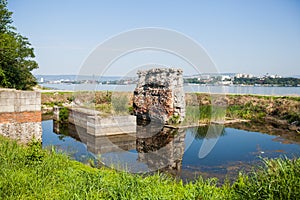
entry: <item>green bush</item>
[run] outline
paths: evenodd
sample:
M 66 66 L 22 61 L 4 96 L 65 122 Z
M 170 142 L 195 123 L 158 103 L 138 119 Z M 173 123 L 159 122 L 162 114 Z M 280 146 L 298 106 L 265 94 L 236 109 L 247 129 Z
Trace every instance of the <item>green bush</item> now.
M 300 113 L 290 112 L 283 116 L 283 119 L 285 119 L 290 123 L 296 122 L 296 125 L 300 125 Z
M 247 119 L 251 120 L 258 121 L 262 120 L 266 115 L 266 111 L 265 110 L 262 106 L 256 105 L 254 105 L 250 102 L 247 103 L 243 105 L 232 105 L 228 106 L 226 112 L 226 116 L 232 118 L 236 118 Z
M 64 107 L 60 109 L 59 112 L 59 122 L 62 123 L 68 123 L 69 112 L 68 108 Z
M 114 98 L 112 98 L 112 104 L 114 111 L 118 114 L 128 114 L 128 108 L 129 100 L 127 96 L 125 95 L 121 95 L 117 96 L 114 96 Z

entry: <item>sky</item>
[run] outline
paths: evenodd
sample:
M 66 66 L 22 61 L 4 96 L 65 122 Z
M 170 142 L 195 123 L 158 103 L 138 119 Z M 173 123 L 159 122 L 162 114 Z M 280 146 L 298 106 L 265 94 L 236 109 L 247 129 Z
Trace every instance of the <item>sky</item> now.
M 267 73 L 288 76 L 300 74 L 300 1 L 296 0 L 211 0 L 185 1 L 167 0 L 163 1 L 155 0 L 148 1 L 144 0 L 130 0 L 126 1 L 106 0 L 48 0 L 42 1 L 34 0 L 18 1 L 8 0 L 8 9 L 13 12 L 13 25 L 17 27 L 17 31 L 28 38 L 35 50 L 36 59 L 40 68 L 32 72 L 36 74 L 78 74 L 86 60 L 97 47 L 112 37 L 130 30 L 148 27 L 155 27 L 169 30 L 173 30 L 190 38 L 202 47 L 215 65 L 219 73 L 248 73 L 256 75 L 262 75 Z M 136 67 L 151 63 L 156 63 L 166 66 L 182 67 L 188 75 L 194 73 L 189 64 L 177 56 L 161 51 L 145 51 L 134 52 L 116 60 L 106 74 L 115 76 L 122 75 Z

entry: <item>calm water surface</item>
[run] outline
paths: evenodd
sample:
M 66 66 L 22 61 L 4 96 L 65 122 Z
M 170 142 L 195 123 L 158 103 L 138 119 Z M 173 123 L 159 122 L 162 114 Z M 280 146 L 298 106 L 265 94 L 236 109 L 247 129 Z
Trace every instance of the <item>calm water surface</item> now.
M 284 142 L 277 136 L 226 127 L 222 129 L 221 136 L 217 138 L 208 138 L 208 140 L 217 140 L 216 144 L 210 153 L 205 158 L 199 158 L 199 151 L 207 132 L 208 127 L 201 127 L 182 129 L 156 129 L 154 133 L 149 134 L 149 130 L 154 130 L 154 127 L 145 127 L 139 126 L 137 129 L 137 135 L 144 135 L 141 137 L 134 135 L 125 135 L 102 137 L 95 137 L 88 135 L 84 129 L 77 128 L 71 125 L 66 129 L 59 129 L 64 134 L 59 134 L 55 133 L 53 127 L 57 127 L 57 123 L 53 125 L 53 120 L 42 121 L 43 135 L 43 148 L 49 148 L 53 145 L 59 151 L 65 152 L 75 159 L 85 163 L 90 159 L 99 159 L 108 166 L 112 165 L 118 169 L 125 169 L 131 172 L 146 172 L 161 169 L 166 171 L 185 180 L 193 180 L 196 176 L 201 175 L 205 177 L 216 177 L 223 179 L 226 177 L 235 177 L 239 170 L 248 170 L 262 160 L 260 157 L 276 158 L 277 157 L 286 156 L 291 158 L 300 156 L 300 145 L 292 141 Z

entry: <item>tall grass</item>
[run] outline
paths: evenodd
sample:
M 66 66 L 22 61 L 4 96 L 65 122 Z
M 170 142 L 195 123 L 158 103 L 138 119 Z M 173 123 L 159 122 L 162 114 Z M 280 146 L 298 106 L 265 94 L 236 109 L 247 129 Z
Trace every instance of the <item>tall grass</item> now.
M 241 174 L 236 182 L 233 187 L 236 193 L 244 199 L 262 199 L 300 199 L 300 158 L 296 159 L 290 160 L 286 158 L 281 158 L 279 159 L 271 160 L 263 159 L 264 167 L 257 171 L 253 172 L 251 176 L 247 176 Z
M 292 160 L 283 159 L 273 160 L 264 160 L 266 167 L 254 173 L 250 176 L 244 175 L 240 175 L 237 181 L 231 185 L 227 183 L 218 188 L 217 183 L 217 179 L 214 178 L 205 180 L 200 177 L 194 182 L 184 184 L 180 181 L 169 178 L 165 175 L 157 174 L 149 176 L 135 175 L 124 172 L 118 172 L 114 170 L 105 168 L 96 169 L 69 159 L 66 155 L 58 154 L 53 150 L 51 151 L 42 150 L 39 143 L 34 142 L 28 146 L 23 146 L 0 136 L 0 199 L 300 199 L 300 159 Z
M 259 121 L 263 119 L 266 115 L 266 112 L 264 107 L 262 106 L 264 105 L 254 105 L 250 102 L 249 102 L 242 105 L 232 105 L 228 106 L 226 112 L 226 116 L 232 118 L 239 118 L 253 120 Z
M 201 123 L 206 124 L 210 123 L 212 121 L 224 120 L 226 113 L 226 107 L 208 105 L 192 106 L 188 105 L 187 107 L 186 105 L 186 114 L 185 119 L 183 124 L 197 124 Z

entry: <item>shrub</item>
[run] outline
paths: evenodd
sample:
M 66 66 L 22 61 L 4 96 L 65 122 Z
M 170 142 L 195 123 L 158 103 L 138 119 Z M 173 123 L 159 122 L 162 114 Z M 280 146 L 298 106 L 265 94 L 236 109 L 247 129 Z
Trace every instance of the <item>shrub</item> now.
M 64 107 L 60 109 L 59 114 L 59 122 L 62 123 L 68 123 L 69 112 L 68 108 Z

